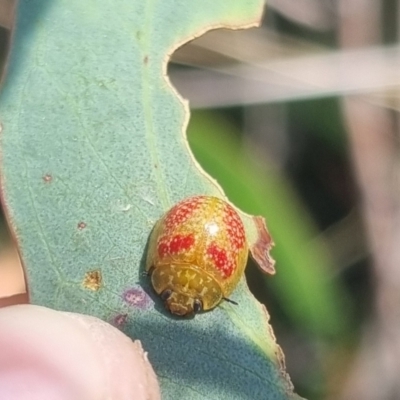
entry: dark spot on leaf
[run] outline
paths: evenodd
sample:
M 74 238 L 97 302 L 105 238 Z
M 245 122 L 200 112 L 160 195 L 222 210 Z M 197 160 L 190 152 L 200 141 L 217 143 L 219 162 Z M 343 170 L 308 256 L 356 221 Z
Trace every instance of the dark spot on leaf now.
M 52 176 L 48 174 L 47 174 L 42 177 L 44 178 L 42 178 L 45 183 L 48 183 L 52 181 Z
M 143 60 L 144 64 L 147 65 L 149 60 L 149 57 L 146 55 Z
M 131 288 L 126 290 L 123 294 L 123 299 L 128 305 L 142 309 L 147 308 L 150 304 L 151 301 L 149 296 L 147 294 L 143 289 L 139 287 L 134 287 L 136 288 Z
M 86 289 L 94 291 L 98 291 L 100 288 L 102 284 L 102 276 L 100 270 L 94 270 L 86 273 L 82 284 Z
M 78 229 L 83 230 L 87 226 L 85 222 L 82 221 L 78 223 Z
M 125 324 L 127 320 L 128 314 L 119 314 L 115 316 L 111 322 L 112 325 L 116 327 L 120 327 L 124 325 L 126 325 Z

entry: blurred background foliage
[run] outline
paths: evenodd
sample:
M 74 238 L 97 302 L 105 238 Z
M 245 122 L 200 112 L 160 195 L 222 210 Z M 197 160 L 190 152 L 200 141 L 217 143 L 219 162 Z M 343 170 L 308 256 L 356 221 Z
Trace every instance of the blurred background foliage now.
M 385 113 L 397 123 L 400 51 L 397 46 L 400 16 L 398 0 L 270 0 L 261 28 L 243 31 L 213 31 L 179 49 L 173 56 L 169 68 L 170 79 L 182 96 L 189 99 L 192 113 L 188 129 L 188 140 L 195 157 L 206 171 L 218 181 L 232 202 L 248 213 L 264 216 L 276 244 L 273 253 L 278 273 L 272 277 L 262 275 L 251 260 L 247 269 L 248 284 L 256 297 L 267 306 L 277 339 L 285 354 L 288 371 L 299 394 L 309 399 L 400 399 L 400 390 L 393 378 L 391 390 L 378 393 L 368 390 L 368 373 L 357 362 L 362 356 L 366 327 L 379 327 L 379 319 L 374 321 L 379 290 L 375 283 L 379 276 L 379 258 L 374 252 L 374 240 L 370 232 L 373 222 L 363 202 L 376 187 L 367 185 L 360 171 L 364 170 L 356 138 L 357 126 L 344 99 L 351 98 Z M 12 21 L 8 15 L 13 0 L 0 0 L 0 60 L 3 66 Z M 394 137 L 393 147 L 398 146 L 397 130 L 386 135 Z M 4 264 L 0 255 L 0 290 Z

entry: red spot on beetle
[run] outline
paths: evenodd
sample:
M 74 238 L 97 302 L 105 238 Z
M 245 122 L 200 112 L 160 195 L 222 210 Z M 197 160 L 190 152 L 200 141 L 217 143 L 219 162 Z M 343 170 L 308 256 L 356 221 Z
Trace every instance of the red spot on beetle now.
M 193 234 L 185 235 L 186 236 L 178 234 L 174 236 L 173 237 L 170 243 L 170 253 L 176 254 L 182 251 L 190 249 L 190 248 L 194 243 L 194 238 Z
M 164 221 L 165 226 L 167 230 L 173 229 L 174 227 L 178 226 L 186 221 L 201 204 L 202 202 L 201 197 L 195 197 L 188 200 L 189 201 L 184 201 L 180 203 L 169 211 Z
M 168 243 L 162 242 L 161 241 L 158 245 L 158 253 L 161 258 L 162 258 L 169 254 L 169 247 Z
M 244 228 L 241 220 L 236 211 L 228 204 L 226 204 L 224 215 L 224 219 L 223 219 L 231 246 L 232 250 L 236 253 L 244 247 L 246 241 Z
M 170 255 L 178 254 L 184 251 L 188 251 L 195 243 L 195 238 L 193 234 L 184 235 L 178 234 L 171 238 L 165 237 L 161 238 L 158 245 L 158 254 L 162 257 Z
M 207 253 L 211 258 L 217 270 L 219 270 L 224 277 L 229 277 L 234 272 L 235 264 L 232 259 L 229 258 L 225 249 L 219 247 L 213 241 L 207 249 Z

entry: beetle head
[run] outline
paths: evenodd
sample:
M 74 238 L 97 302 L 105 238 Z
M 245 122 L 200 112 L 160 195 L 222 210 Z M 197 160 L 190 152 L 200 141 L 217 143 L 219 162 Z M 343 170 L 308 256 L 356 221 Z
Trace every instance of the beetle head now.
M 169 310 L 173 314 L 180 316 L 190 316 L 203 310 L 203 306 L 201 300 L 194 298 L 187 293 L 182 292 L 178 291 L 174 291 L 170 289 L 166 289 L 161 293 L 161 297 L 164 301 L 164 304 L 167 310 Z

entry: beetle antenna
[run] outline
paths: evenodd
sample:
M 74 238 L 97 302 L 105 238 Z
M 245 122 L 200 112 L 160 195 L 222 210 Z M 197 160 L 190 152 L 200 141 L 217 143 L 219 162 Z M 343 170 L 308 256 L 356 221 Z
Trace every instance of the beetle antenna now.
M 228 298 L 223 297 L 223 301 L 224 300 L 232 304 L 237 305 L 238 305 L 238 303 Z

